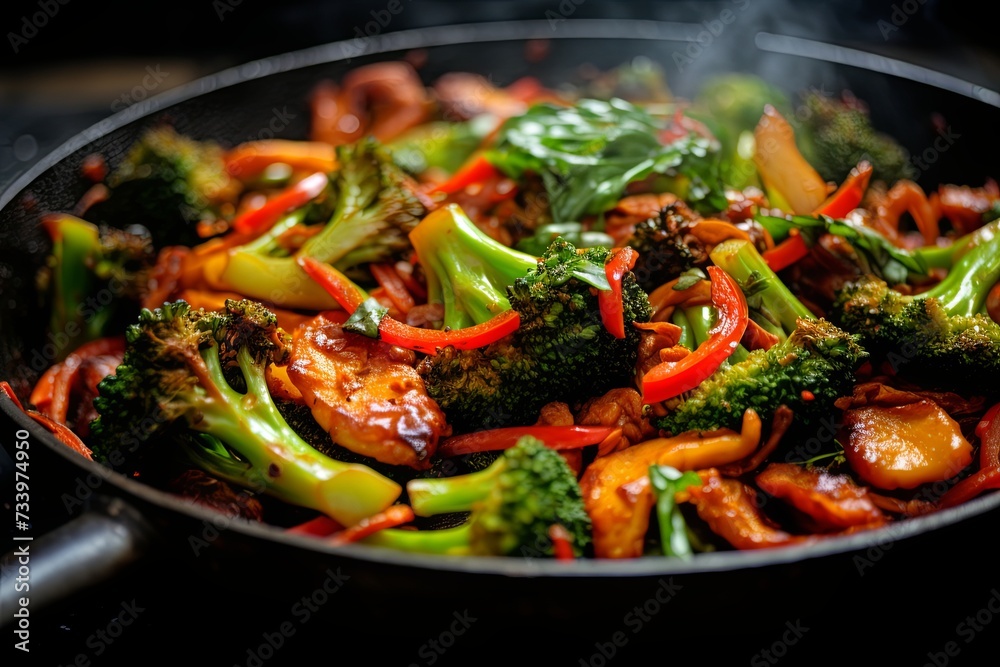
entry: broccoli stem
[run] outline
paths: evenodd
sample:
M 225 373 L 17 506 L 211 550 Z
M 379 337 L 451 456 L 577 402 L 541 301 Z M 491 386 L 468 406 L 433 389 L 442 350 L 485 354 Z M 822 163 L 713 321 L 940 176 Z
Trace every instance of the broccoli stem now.
M 411 507 L 417 516 L 432 516 L 438 514 L 471 510 L 474 504 L 487 497 L 504 467 L 499 459 L 483 470 L 453 477 L 439 478 L 417 478 L 409 481 L 406 486 Z
M 692 333 L 690 321 L 682 308 L 676 308 L 671 317 L 672 322 L 682 329 L 681 335 L 677 343 L 691 350 L 697 347 Z
M 712 261 L 740 283 L 746 291 L 749 286 L 748 300 L 752 309 L 760 311 L 765 317 L 779 324 L 787 336 L 796 329 L 798 318 L 813 320 L 815 316 L 805 305 L 801 303 L 768 265 L 752 243 L 741 239 L 731 239 L 722 242 L 713 249 L 710 254 Z
M 112 304 L 95 310 L 90 318 L 84 318 L 82 305 L 95 289 L 95 280 L 92 269 L 100 254 L 99 228 L 95 225 L 68 215 L 50 217 L 45 223 L 53 242 L 51 254 L 53 262 L 49 331 L 66 336 L 66 343 L 58 347 L 55 361 L 61 361 L 80 345 L 88 341 L 101 337 L 103 329 L 114 309 Z
M 1000 279 L 1000 236 L 995 235 L 975 246 L 958 259 L 941 282 L 933 288 L 916 296 L 915 298 L 935 298 L 950 316 L 973 316 L 982 309 L 989 291 Z
M 913 255 L 923 260 L 928 268 L 937 268 L 950 269 L 964 253 L 995 238 L 1000 230 L 1000 220 L 996 220 L 977 229 L 957 239 L 947 246 L 929 246 L 917 248 L 912 251 Z
M 257 477 L 268 493 L 288 502 L 322 511 L 345 525 L 351 525 L 384 509 L 398 497 L 401 490 L 398 484 L 365 466 L 341 462 L 324 455 L 301 439 L 282 417 L 268 392 L 264 366 L 254 360 L 244 347 L 237 352 L 237 361 L 247 384 L 246 395 L 231 388 L 225 378 L 216 345 L 201 352 L 208 378 L 203 386 L 215 388 L 199 405 L 201 418 L 190 426 L 195 430 L 215 436 L 230 446 L 257 471 L 267 471 Z M 235 483 L 246 484 L 248 476 L 216 454 L 206 450 L 202 459 L 208 466 L 208 472 Z
M 481 323 L 510 308 L 506 288 L 535 268 L 538 262 L 536 257 L 511 248 L 491 238 L 477 227 L 457 205 L 449 205 L 433 212 L 424 218 L 410 234 L 410 239 L 421 264 L 425 267 L 429 302 L 444 305 L 444 325 L 455 329 Z
M 428 553 L 446 555 L 466 555 L 470 554 L 471 526 L 468 522 L 457 527 L 435 530 L 410 530 L 389 528 L 381 530 L 364 539 L 363 543 L 371 545 L 386 547 L 409 552 Z

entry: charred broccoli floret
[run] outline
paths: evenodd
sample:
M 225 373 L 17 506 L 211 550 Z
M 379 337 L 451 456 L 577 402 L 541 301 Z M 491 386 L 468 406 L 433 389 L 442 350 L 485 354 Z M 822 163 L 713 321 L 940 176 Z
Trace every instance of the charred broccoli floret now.
M 144 309 L 126 332 L 127 344 L 123 363 L 99 384 L 95 406 L 99 415 L 91 424 L 90 444 L 96 459 L 117 465 L 144 460 L 157 444 L 220 479 L 265 492 L 287 502 L 323 512 L 347 526 L 386 508 L 401 494 L 401 486 L 363 465 L 343 463 L 325 456 L 307 444 L 283 419 L 269 392 L 266 377 L 267 366 L 287 362 L 289 337 L 277 326 L 275 315 L 256 301 L 228 299 L 225 311 L 192 310 L 185 301 L 169 302 L 154 310 Z
M 982 311 L 989 291 L 1000 279 L 1000 236 L 988 235 L 957 258 L 944 279 L 932 288 L 914 295 L 903 295 L 875 276 L 867 276 L 848 284 L 837 294 L 830 317 L 842 327 L 859 335 L 863 345 L 879 359 L 888 362 L 900 375 L 952 389 L 995 392 L 997 374 L 1000 370 L 1000 326 Z M 963 249 L 969 246 L 965 241 L 958 241 Z
M 513 334 L 483 348 L 462 351 L 446 348 L 417 365 L 431 397 L 438 401 L 454 428 L 465 430 L 534 422 L 542 405 L 557 400 L 572 403 L 633 382 L 638 351 L 639 331 L 627 324 L 625 338 L 615 338 L 603 325 L 596 291 L 608 288 L 604 265 L 612 251 L 601 246 L 579 253 L 572 244 L 558 238 L 527 276 L 516 279 L 507 291 L 510 306 L 520 314 L 520 326 Z M 646 294 L 638 285 L 632 272 L 625 273 L 622 283 L 624 322 L 648 321 L 652 311 Z
M 803 108 L 809 113 L 802 113 L 803 120 L 796 133 L 802 154 L 825 180 L 839 182 L 863 159 L 873 164 L 872 178 L 891 184 L 901 179 L 915 178 L 915 170 L 906 151 L 895 139 L 875 129 L 865 105 L 853 97 L 834 98 L 817 90 L 810 90 L 802 95 Z
M 549 530 L 557 524 L 568 532 L 575 555 L 582 556 L 591 543 L 591 524 L 576 477 L 561 455 L 536 438 L 524 436 L 485 470 L 447 478 L 411 480 L 406 486 L 414 513 L 424 516 L 467 511 L 471 512 L 467 521 L 458 527 L 432 530 L 385 529 L 365 539 L 366 543 L 408 551 L 432 553 L 538 557 L 552 557 L 555 553 Z
M 204 240 L 198 231 L 197 223 L 223 218 L 222 205 L 234 202 L 243 186 L 226 171 L 223 147 L 211 141 L 200 141 L 180 134 L 170 125 L 161 125 L 147 130 L 135 141 L 120 164 L 106 180 L 110 193 L 106 200 L 93 205 L 85 215 L 92 222 L 123 228 L 138 223 L 148 228 L 157 247 L 167 244 L 194 245 Z
M 650 291 L 690 269 L 706 264 L 708 259 L 706 248 L 698 239 L 687 232 L 695 215 L 679 200 L 662 207 L 656 216 L 635 225 L 634 231 L 626 243 L 639 253 L 633 272 L 644 290 Z
M 783 404 L 793 408 L 797 422 L 804 425 L 830 414 L 837 398 L 850 394 L 854 383 L 854 372 L 868 355 L 858 344 L 855 337 L 823 319 L 800 319 L 795 329 L 788 338 L 765 351 L 761 349 L 750 352 L 747 359 L 718 372 L 692 390 L 676 408 L 655 422 L 658 427 L 674 435 L 693 430 L 704 431 L 725 428 L 738 429 L 747 408 L 752 408 L 759 414 L 770 414 Z
M 218 277 L 215 286 L 285 307 L 318 310 L 336 308 L 337 304 L 323 289 L 310 280 L 298 265 L 296 258 L 306 256 L 331 264 L 345 272 L 359 265 L 372 262 L 383 262 L 401 258 L 411 248 L 408 236 L 427 211 L 412 179 L 394 163 L 391 154 L 374 139 L 370 138 L 356 143 L 337 147 L 338 171 L 331 177 L 325 202 L 317 205 L 323 210 L 332 209 L 332 213 L 321 229 L 293 251 L 274 240 L 290 226 L 300 221 L 308 211 L 300 208 L 275 225 L 270 232 L 231 252 L 228 262 Z

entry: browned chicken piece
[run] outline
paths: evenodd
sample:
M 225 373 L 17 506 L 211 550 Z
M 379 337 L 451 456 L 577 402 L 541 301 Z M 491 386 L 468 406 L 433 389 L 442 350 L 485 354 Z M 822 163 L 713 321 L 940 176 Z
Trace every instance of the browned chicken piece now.
M 314 417 L 336 443 L 354 452 L 389 464 L 409 466 L 419 470 L 428 468 L 440 438 L 451 434 L 444 415 L 434 400 L 427 395 L 423 382 L 414 369 L 415 357 L 413 352 L 342 329 L 342 325 L 321 314 L 301 329 L 293 344 L 287 374 L 311 410 Z
M 744 416 L 741 433 L 726 428 L 710 432 L 690 432 L 669 438 L 654 438 L 597 459 L 586 468 L 579 483 L 586 509 L 592 521 L 594 553 L 597 558 L 634 558 L 642 555 L 644 542 L 655 497 L 648 476 L 650 465 L 667 465 L 683 471 L 719 466 L 739 460 L 751 454 L 760 443 L 761 420 L 754 410 L 747 410 Z
M 577 416 L 577 423 L 583 425 L 594 425 L 619 427 L 621 433 L 619 439 L 604 450 L 603 442 L 599 456 L 627 448 L 655 434 L 656 430 L 649 422 L 644 410 L 644 403 L 639 392 L 631 388 L 614 388 L 601 396 L 592 398 L 585 403 Z
M 462 72 L 451 72 L 443 75 L 436 80 L 433 87 L 434 92 L 442 107 L 444 116 L 450 120 L 466 120 L 484 113 L 489 113 L 501 120 L 521 114 L 528 108 L 528 104 L 523 100 L 516 97 L 509 92 L 495 86 L 490 80 L 477 74 Z
M 314 89 L 310 102 L 312 116 L 311 139 L 336 146 L 352 143 L 370 135 L 382 142 L 388 142 L 425 121 L 435 105 L 414 67 L 403 60 L 370 64 L 354 69 L 346 75 L 339 86 L 331 81 L 325 79 Z

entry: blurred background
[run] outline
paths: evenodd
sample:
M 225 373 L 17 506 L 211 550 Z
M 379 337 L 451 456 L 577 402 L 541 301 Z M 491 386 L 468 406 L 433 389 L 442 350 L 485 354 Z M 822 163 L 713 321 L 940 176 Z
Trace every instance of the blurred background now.
M 816 39 L 835 44 L 864 49 L 929 67 L 993 89 L 1000 83 L 1000 61 L 992 25 L 966 0 L 830 0 L 821 3 L 798 0 L 730 0 L 699 2 L 688 0 L 643 0 L 604 2 L 597 0 L 397 0 L 399 12 L 389 13 L 390 0 L 358 0 L 331 2 L 316 0 L 185 0 L 173 3 L 65 0 L 8 0 L 0 11 L 3 42 L 0 46 L 0 191 L 44 155 L 81 130 L 148 97 L 204 76 L 248 61 L 339 40 L 408 29 L 483 21 L 587 19 L 642 19 L 673 23 L 697 30 L 727 7 L 740 11 L 740 35 L 725 34 L 726 41 L 750 39 L 759 31 Z M 740 52 L 716 50 L 720 54 L 739 60 Z

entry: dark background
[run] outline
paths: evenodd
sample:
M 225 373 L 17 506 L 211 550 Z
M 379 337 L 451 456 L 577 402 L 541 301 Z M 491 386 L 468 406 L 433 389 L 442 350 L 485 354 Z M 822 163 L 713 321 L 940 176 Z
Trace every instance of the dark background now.
M 276 2 L 225 0 L 173 3 L 18 0 L 0 11 L 0 190 L 63 141 L 136 100 L 135 90 L 151 70 L 164 75 L 147 93 L 156 94 L 208 74 L 255 59 L 356 36 L 389 2 Z M 614 628 L 524 628 L 535 648 L 519 647 L 522 635 L 510 632 L 511 622 L 491 626 L 488 600 L 471 614 L 480 618 L 439 660 L 424 647 L 450 626 L 451 617 L 422 617 L 420 607 L 401 609 L 393 622 L 375 622 L 364 632 L 338 632 L 338 619 L 352 611 L 327 607 L 322 622 L 311 623 L 262 664 L 432 664 L 466 665 L 495 663 L 496 656 L 518 654 L 526 665 L 543 659 L 549 665 L 675 663 L 683 656 L 687 664 L 833 664 L 833 658 L 858 664 L 982 664 L 1000 648 L 1000 613 L 955 657 L 941 653 L 946 642 L 959 639 L 955 625 L 984 606 L 998 585 L 996 563 L 969 562 L 969 572 L 915 572 L 914 586 L 963 587 L 968 591 L 949 608 L 914 606 L 911 614 L 884 613 L 886 600 L 865 596 L 831 605 L 829 614 L 788 609 L 765 633 L 743 633 L 741 619 L 755 611 L 738 594 L 718 601 L 718 617 L 707 619 L 703 635 L 677 634 L 664 617 L 602 662 L 598 645 L 608 646 Z M 34 616 L 31 660 L 14 653 L 15 664 L 66 665 L 81 653 L 95 665 L 179 664 L 247 665 L 248 651 L 287 620 L 295 594 L 272 596 L 281 583 L 280 572 L 248 580 L 244 592 L 215 588 L 209 574 L 155 558 L 99 589 Z M 815 38 L 890 55 L 946 72 L 997 90 L 1000 74 L 993 27 L 970 2 L 900 1 L 769 2 L 748 0 L 759 24 L 751 29 Z M 481 21 L 521 19 L 544 20 L 548 11 L 560 12 L 560 2 L 481 2 L 402 0 L 405 10 L 393 18 L 386 31 Z M 586 0 L 574 8 L 571 18 L 632 18 L 696 23 L 716 16 L 726 2 L 601 2 Z M 37 533 L 59 526 L 67 515 L 58 498 L 59 480 L 50 479 L 41 500 L 33 497 Z M 92 639 L 132 600 L 142 613 L 110 644 Z M 808 631 L 769 660 L 763 655 L 799 620 Z M 27 26 L 43 8 L 59 8 L 33 32 Z M 836 600 L 842 592 L 827 590 L 818 579 L 815 594 Z M 197 599 L 177 593 L 193 589 L 204 592 Z M 12 637 L 2 633 L 5 656 Z

